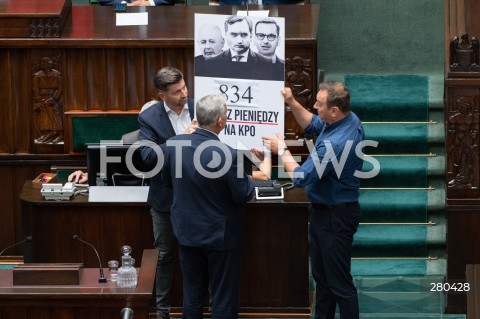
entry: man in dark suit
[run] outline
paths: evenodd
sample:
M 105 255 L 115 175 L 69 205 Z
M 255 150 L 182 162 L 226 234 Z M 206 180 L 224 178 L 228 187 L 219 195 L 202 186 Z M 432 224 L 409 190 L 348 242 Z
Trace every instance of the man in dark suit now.
M 144 162 L 149 169 L 154 169 L 161 160 L 158 156 L 160 146 L 173 136 L 184 133 L 192 133 L 196 127 L 196 121 L 192 120 L 194 116 L 193 100 L 188 99 L 188 91 L 182 74 L 179 70 L 169 67 L 164 67 L 158 71 L 154 81 L 159 101 L 140 113 L 138 117 L 140 128 L 141 155 Z M 172 203 L 172 195 L 171 190 L 162 184 L 160 174 L 156 174 L 151 178 L 148 199 L 148 203 L 151 207 L 151 212 L 153 223 L 153 230 L 155 239 L 154 245 L 159 251 L 156 276 L 156 297 L 157 317 L 162 319 L 169 318 L 170 307 L 168 302 L 172 278 L 172 262 L 175 250 L 175 243 L 170 220 L 170 207 Z
M 260 20 L 256 22 L 255 26 L 254 37 L 254 43 L 257 48 L 259 53 L 265 57 L 269 58 L 274 63 L 284 64 L 284 60 L 279 57 L 275 54 L 279 42 L 280 36 L 280 28 L 276 21 L 270 18 L 266 18 Z
M 209 60 L 203 66 L 196 66 L 195 76 L 247 79 L 270 80 L 283 80 L 284 76 L 283 69 L 272 64 L 270 59 L 266 58 L 250 49 L 253 25 L 250 19 L 244 16 L 229 16 L 225 21 L 224 25 L 225 29 L 225 36 L 229 49 Z
M 237 151 L 219 141 L 218 135 L 224 128 L 227 122 L 227 109 L 224 94 L 206 96 L 196 103 L 196 115 L 199 126 L 193 134 L 175 136 L 167 142 L 164 167 L 162 171 L 162 181 L 173 188 L 173 204 L 171 208 L 171 218 L 174 232 L 179 244 L 180 263 L 183 277 L 183 319 L 202 319 L 203 302 L 211 289 L 212 319 L 237 319 L 239 306 L 240 256 L 245 233 L 245 218 L 244 211 L 245 205 L 253 196 L 254 188 L 252 180 L 245 173 L 237 175 Z

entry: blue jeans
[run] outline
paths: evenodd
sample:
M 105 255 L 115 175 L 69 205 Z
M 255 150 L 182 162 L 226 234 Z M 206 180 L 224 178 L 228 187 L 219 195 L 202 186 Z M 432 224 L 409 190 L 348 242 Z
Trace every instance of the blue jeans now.
M 159 254 L 156 272 L 156 310 L 158 315 L 168 315 L 170 310 L 169 299 L 172 281 L 173 258 L 175 254 L 175 246 L 176 241 L 173 234 L 172 225 L 170 219 L 170 214 L 167 212 L 160 212 L 156 211 L 152 208 L 150 211 L 153 223 L 154 247 L 159 250 Z
M 356 203 L 348 206 L 322 209 L 311 207 L 310 230 L 310 256 L 312 275 L 316 284 L 316 294 L 315 319 L 334 319 L 336 306 L 338 303 L 341 319 L 359 319 L 359 311 L 357 291 L 350 273 L 353 237 L 359 224 L 361 213 L 360 206 Z

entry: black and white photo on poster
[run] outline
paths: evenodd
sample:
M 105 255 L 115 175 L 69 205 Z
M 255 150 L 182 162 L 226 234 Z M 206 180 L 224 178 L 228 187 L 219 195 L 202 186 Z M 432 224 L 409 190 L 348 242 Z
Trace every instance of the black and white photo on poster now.
M 284 18 L 276 18 L 249 16 L 195 14 L 195 76 L 269 80 L 281 80 L 284 76 L 284 57 L 285 53 L 284 28 Z
M 275 18 L 248 16 L 195 14 L 195 95 L 197 100 L 206 95 L 222 93 L 226 96 L 229 113 L 227 125 L 221 136 L 222 141 L 235 148 L 248 149 L 254 146 L 261 147 L 261 136 L 284 132 L 284 102 L 280 91 L 284 87 L 285 75 L 284 63 L 285 55 L 284 18 Z

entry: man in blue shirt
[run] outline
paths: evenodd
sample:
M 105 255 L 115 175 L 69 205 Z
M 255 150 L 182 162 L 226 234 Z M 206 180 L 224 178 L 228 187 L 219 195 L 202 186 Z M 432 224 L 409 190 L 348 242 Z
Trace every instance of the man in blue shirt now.
M 264 137 L 264 145 L 270 145 L 272 153 L 278 153 L 284 165 L 285 170 L 293 180 L 295 187 L 305 187 L 311 206 L 311 216 L 309 233 L 310 239 L 310 255 L 312 274 L 316 284 L 315 319 L 334 319 L 336 306 L 338 303 L 341 319 L 359 319 L 359 313 L 357 292 L 350 273 L 353 237 L 360 221 L 361 211 L 358 203 L 359 189 L 359 180 L 356 173 L 361 170 L 363 161 L 360 150 L 356 152 L 356 148 L 364 138 L 364 130 L 359 119 L 350 109 L 350 96 L 347 88 L 340 82 L 327 82 L 320 84 L 314 107 L 319 115 L 314 115 L 304 108 L 294 99 L 290 87 L 282 90 L 285 101 L 291 108 L 297 122 L 307 133 L 317 135 L 314 149 L 304 163 L 300 166 L 291 155 L 283 139 L 278 133 L 276 137 Z

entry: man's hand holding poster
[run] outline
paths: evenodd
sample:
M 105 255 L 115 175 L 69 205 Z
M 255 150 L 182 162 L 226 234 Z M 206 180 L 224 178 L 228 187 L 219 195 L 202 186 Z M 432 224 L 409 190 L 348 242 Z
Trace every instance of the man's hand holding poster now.
M 284 101 L 280 92 L 284 85 L 284 51 L 285 47 L 284 36 L 284 18 L 274 18 L 195 14 L 195 99 L 199 101 L 204 95 L 223 93 L 227 99 L 228 115 L 228 123 L 219 139 L 236 149 L 249 149 L 253 147 L 262 148 L 261 136 L 270 135 L 277 133 L 284 134 Z

